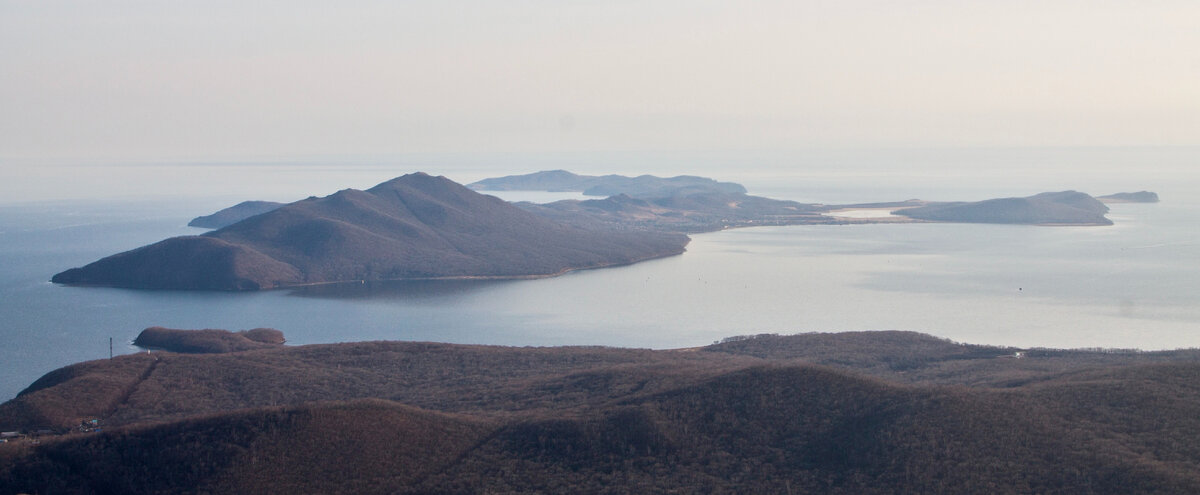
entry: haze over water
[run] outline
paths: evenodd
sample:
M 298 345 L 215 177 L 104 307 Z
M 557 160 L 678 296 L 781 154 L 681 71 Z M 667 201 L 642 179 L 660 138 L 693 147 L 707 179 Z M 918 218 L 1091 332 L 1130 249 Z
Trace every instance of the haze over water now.
M 127 343 L 145 326 L 243 329 L 264 326 L 282 329 L 292 344 L 388 339 L 515 345 L 600 345 L 666 348 L 703 345 L 728 336 L 753 333 L 900 329 L 923 332 L 963 342 L 1031 347 L 1112 347 L 1153 349 L 1200 346 L 1200 243 L 1194 223 L 1200 204 L 1191 194 L 1200 186 L 1189 169 L 1200 157 L 1195 148 L 1149 149 L 1028 149 L 821 151 L 803 153 L 693 154 L 426 155 L 396 158 L 390 164 L 362 161 L 262 164 L 67 166 L 43 170 L 37 178 L 4 187 L 33 196 L 56 173 L 64 186 L 48 201 L 9 201 L 0 207 L 0 298 L 3 376 L 0 397 L 10 397 L 45 372 L 78 361 L 107 357 L 108 337 L 114 337 L 117 353 L 137 351 Z M 184 225 L 191 218 L 246 199 L 295 200 L 348 187 L 362 188 L 414 170 L 442 174 L 464 183 L 482 178 L 554 168 L 586 173 L 699 174 L 744 183 L 752 194 L 827 204 L 909 199 L 973 200 L 1067 189 L 1099 194 L 1146 189 L 1161 193 L 1161 204 L 1112 204 L 1113 227 L 1049 227 L 947 224 L 764 227 L 695 235 L 685 255 L 616 268 L 579 272 L 552 279 L 477 283 L 451 282 L 394 283 L 255 293 L 222 293 L 62 287 L 46 281 L 58 271 L 168 237 L 204 232 Z M 505 193 L 506 199 L 548 201 L 575 194 Z

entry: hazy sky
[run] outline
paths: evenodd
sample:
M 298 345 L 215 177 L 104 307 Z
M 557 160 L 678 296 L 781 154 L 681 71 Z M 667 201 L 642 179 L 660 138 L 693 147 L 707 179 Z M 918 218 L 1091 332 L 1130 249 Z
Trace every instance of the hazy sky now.
M 186 160 L 432 152 L 741 149 L 823 146 L 1200 145 L 1200 1 L 1080 1 L 864 0 L 759 2 L 575 0 L 325 2 L 169 1 L 0 1 L 0 160 Z

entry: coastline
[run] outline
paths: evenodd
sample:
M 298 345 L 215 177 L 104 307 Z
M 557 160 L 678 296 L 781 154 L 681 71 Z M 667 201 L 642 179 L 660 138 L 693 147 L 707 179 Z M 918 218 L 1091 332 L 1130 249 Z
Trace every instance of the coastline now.
M 680 255 L 686 252 L 686 247 L 676 252 L 662 253 L 628 261 L 567 268 L 553 273 L 518 275 L 471 275 L 436 277 L 415 277 L 371 279 L 358 279 L 312 282 L 296 284 L 279 285 L 254 289 L 199 289 L 172 288 L 168 289 L 81 283 L 70 283 L 48 282 L 53 284 L 68 287 L 87 287 L 110 288 L 145 291 L 215 292 L 237 293 L 242 292 L 260 292 L 332 285 L 355 284 L 364 284 L 369 282 L 440 281 L 493 281 L 516 280 L 534 280 L 558 277 L 573 272 L 627 266 L 646 261 Z

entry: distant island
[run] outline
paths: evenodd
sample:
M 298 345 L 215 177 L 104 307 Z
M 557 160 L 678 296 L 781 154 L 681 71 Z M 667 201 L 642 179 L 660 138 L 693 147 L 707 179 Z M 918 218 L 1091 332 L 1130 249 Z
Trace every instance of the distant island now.
M 378 280 L 452 278 L 518 278 L 550 276 L 573 270 L 617 265 L 681 253 L 690 239 L 682 234 L 629 230 L 584 229 L 559 223 L 528 212 L 496 198 L 480 194 L 445 178 L 416 173 L 393 179 L 365 191 L 346 189 L 324 198 L 307 198 L 202 235 L 177 237 L 115 255 L 53 275 L 54 283 L 156 289 L 256 290 L 320 283 Z
M 1096 197 L 1101 201 L 1115 203 L 1155 203 L 1159 202 L 1159 197 L 1156 193 L 1148 191 L 1140 191 L 1136 192 L 1125 192 Z
M 973 202 L 908 201 L 845 205 L 805 204 L 750 195 L 739 185 L 740 191 L 734 189 L 704 188 L 700 181 L 675 188 L 665 179 L 648 176 L 635 178 L 611 175 L 601 177 L 577 175 L 561 170 L 480 180 L 472 184 L 473 188 L 484 190 L 576 190 L 599 178 L 605 179 L 610 198 L 599 200 L 567 200 L 546 204 L 519 203 L 520 207 L 549 218 L 573 224 L 595 223 L 630 226 L 664 231 L 703 232 L 744 226 L 921 221 L 1085 226 L 1112 225 L 1105 216 L 1109 208 L 1096 198 L 1077 191 L 1049 192 L 1023 198 L 1004 198 Z M 1120 193 L 1103 197 L 1108 202 L 1147 202 L 1158 199 L 1156 194 L 1144 191 L 1136 193 Z M 841 216 L 837 212 L 853 209 L 888 209 L 892 216 L 854 218 Z M 657 180 L 656 187 L 647 189 L 632 185 L 637 180 Z
M 541 190 L 555 192 L 577 191 L 589 196 L 610 196 L 621 194 L 637 197 L 654 197 L 701 192 L 714 192 L 728 194 L 743 194 L 747 192 L 742 185 L 729 182 L 719 182 L 709 178 L 693 176 L 681 176 L 664 178 L 648 175 L 633 177 L 617 175 L 593 176 L 579 175 L 563 170 L 555 170 L 486 179 L 466 185 L 472 189 L 497 191 L 514 190 Z
M 658 351 L 601 347 L 509 347 L 411 342 L 373 342 L 293 346 L 207 354 L 141 353 L 71 365 L 46 374 L 0 408 L 0 483 L 6 493 L 757 493 L 1200 493 L 1200 453 L 1191 440 L 1200 437 L 1200 350 L 1152 351 L 1026 349 L 961 344 L 910 332 L 738 336 L 700 348 Z
M 935 203 L 922 206 L 895 210 L 894 214 L 922 220 L 948 222 L 1050 225 L 1111 225 L 1112 221 L 1104 216 L 1110 209 L 1094 197 L 1075 191 L 1065 191 L 1038 194 L 1030 197 L 994 199 L 976 202 L 959 202 Z
M 197 217 L 189 222 L 187 226 L 215 229 L 219 229 L 257 215 L 269 212 L 284 206 L 284 203 L 265 201 L 246 201 L 209 215 Z

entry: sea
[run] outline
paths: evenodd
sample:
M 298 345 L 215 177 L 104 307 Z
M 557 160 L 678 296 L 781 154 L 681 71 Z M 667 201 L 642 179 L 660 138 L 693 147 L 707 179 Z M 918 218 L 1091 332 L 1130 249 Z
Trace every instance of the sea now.
M 912 330 L 959 342 L 1022 347 L 1164 349 L 1200 347 L 1200 147 L 1169 148 L 992 148 L 600 153 L 417 154 L 382 157 L 313 157 L 272 161 L 214 162 L 3 164 L 0 198 L 0 400 L 8 400 L 46 372 L 80 361 L 106 359 L 112 354 L 143 352 L 130 342 L 145 327 L 248 329 L 266 326 L 284 331 L 289 345 L 378 340 L 428 341 L 516 346 L 588 345 L 665 349 L 695 347 L 740 334 Z M 591 174 L 699 175 L 744 184 L 752 194 L 811 203 L 836 204 L 906 200 L 977 200 L 1073 189 L 1096 195 L 1143 190 L 1158 192 L 1159 204 L 1110 204 L 1113 227 L 1074 227 L 962 224 L 890 224 L 753 227 L 693 235 L 685 254 L 620 267 L 580 271 L 548 279 L 501 281 L 432 281 L 353 284 L 248 293 L 137 290 L 60 286 L 48 281 L 57 272 L 165 238 L 205 232 L 185 225 L 190 219 L 248 199 L 291 201 L 353 187 L 362 189 L 403 174 L 422 171 L 462 182 L 549 169 Z M 512 202 L 583 198 L 579 193 L 490 192 Z

